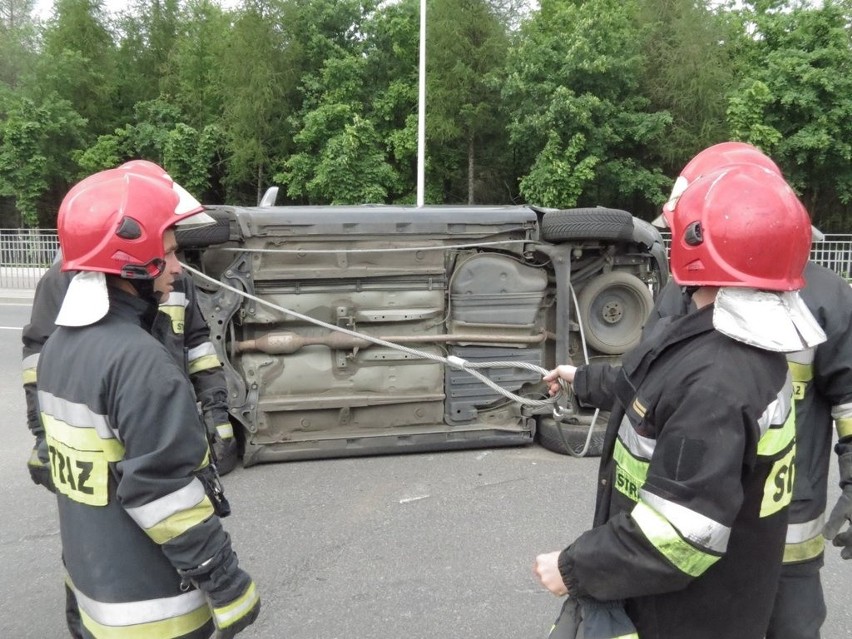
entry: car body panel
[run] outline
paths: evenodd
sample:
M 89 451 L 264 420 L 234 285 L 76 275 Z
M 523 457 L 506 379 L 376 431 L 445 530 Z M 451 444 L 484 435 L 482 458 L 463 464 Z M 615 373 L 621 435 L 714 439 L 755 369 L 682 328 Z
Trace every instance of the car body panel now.
M 667 276 L 664 254 L 649 246 L 646 227 L 636 223 L 636 241 L 584 239 L 554 243 L 542 240 L 542 219 L 549 211 L 527 206 L 432 206 L 426 207 L 366 206 L 264 207 L 208 207 L 208 212 L 228 226 L 228 242 L 185 250 L 187 263 L 213 279 L 249 295 L 249 299 L 196 277 L 203 311 L 211 327 L 211 336 L 227 372 L 232 417 L 241 428 L 245 465 L 283 460 L 524 444 L 534 440 L 537 420 L 550 411 L 522 406 L 466 372 L 438 360 L 448 355 L 472 362 L 497 362 L 480 372 L 510 392 L 538 399 L 546 397 L 540 371 L 514 367 L 519 361 L 545 369 L 578 354 L 577 323 L 572 320 L 567 282 L 575 265 L 588 282 L 597 274 L 618 269 L 635 275 L 636 287 L 659 290 Z M 637 315 L 639 308 L 606 299 L 609 316 L 623 318 L 612 307 Z M 645 317 L 630 317 L 640 327 Z M 612 355 L 592 353 L 617 362 Z

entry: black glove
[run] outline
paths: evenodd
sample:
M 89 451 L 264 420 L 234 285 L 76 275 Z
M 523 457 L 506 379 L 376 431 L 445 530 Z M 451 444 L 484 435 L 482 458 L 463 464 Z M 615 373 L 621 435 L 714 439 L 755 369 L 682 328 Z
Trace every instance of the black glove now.
M 852 559 L 852 526 L 840 533 L 841 528 L 848 524 L 852 524 L 852 453 L 847 453 L 839 456 L 840 484 L 843 492 L 831 512 L 823 530 L 823 536 L 828 540 L 832 540 L 834 547 L 842 547 L 841 555 L 842 559 Z
M 44 486 L 50 492 L 55 493 L 55 487 L 52 480 L 50 469 L 49 455 L 45 438 L 43 434 L 36 437 L 36 441 L 27 463 L 27 467 L 32 480 L 35 484 Z
M 228 540 L 224 547 L 212 558 L 199 567 L 189 570 L 178 570 L 184 580 L 190 581 L 200 590 L 204 592 L 212 610 L 214 623 L 217 630 L 216 639 L 231 639 L 252 624 L 257 619 L 260 609 L 260 599 L 255 585 L 249 574 L 239 568 L 237 557 Z
M 234 430 L 226 410 L 217 408 L 203 412 L 203 416 L 208 435 L 209 444 L 220 476 L 227 474 L 235 468 L 239 459 L 238 443 L 234 435 Z

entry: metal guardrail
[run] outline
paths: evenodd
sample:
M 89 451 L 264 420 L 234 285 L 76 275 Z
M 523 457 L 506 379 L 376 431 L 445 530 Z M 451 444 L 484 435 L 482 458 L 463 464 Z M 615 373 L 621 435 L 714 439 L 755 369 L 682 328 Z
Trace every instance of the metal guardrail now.
M 0 288 L 30 290 L 34 289 L 38 281 L 54 259 L 59 249 L 58 235 L 54 229 L 0 229 Z M 813 244 L 811 252 L 811 260 L 834 271 L 852 283 L 852 234 L 832 234 L 825 236 L 824 240 Z M 668 233 L 663 233 L 663 237 L 668 249 L 670 238 Z
M 842 276 L 846 280 L 852 282 L 852 234 L 831 234 L 826 236 L 823 241 L 813 243 L 811 251 L 811 259 Z
M 30 290 L 34 289 L 38 281 L 53 261 L 59 249 L 59 245 L 57 231 L 50 229 L 0 229 L 0 288 Z

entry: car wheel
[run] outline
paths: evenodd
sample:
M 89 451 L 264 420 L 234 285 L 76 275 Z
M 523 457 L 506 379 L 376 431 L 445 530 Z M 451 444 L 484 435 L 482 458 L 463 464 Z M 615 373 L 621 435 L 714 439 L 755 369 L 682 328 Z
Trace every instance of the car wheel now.
M 182 229 L 179 225 L 175 230 L 175 236 L 178 247 L 182 249 L 195 248 L 201 248 L 230 241 L 230 216 L 226 213 L 214 211 L 206 211 L 217 223 L 206 226 L 194 227 Z
M 580 292 L 578 298 L 578 310 L 587 343 L 599 352 L 613 355 L 622 354 L 637 345 L 641 338 L 643 326 L 653 307 L 653 298 L 651 292 L 644 282 L 634 275 L 624 271 L 612 271 L 600 275 L 589 282 Z
M 607 415 L 600 412 L 594 424 L 576 424 L 557 421 L 551 418 L 543 418 L 538 421 L 537 436 L 540 445 L 550 451 L 564 455 L 597 457 L 601 455 L 607 419 Z M 592 428 L 591 439 L 585 453 L 583 453 L 589 433 Z
M 628 242 L 632 240 L 634 235 L 633 216 L 626 211 L 601 207 L 568 209 L 548 212 L 543 216 L 541 227 L 541 233 L 544 240 L 552 242 L 560 242 L 581 239 L 595 239 Z

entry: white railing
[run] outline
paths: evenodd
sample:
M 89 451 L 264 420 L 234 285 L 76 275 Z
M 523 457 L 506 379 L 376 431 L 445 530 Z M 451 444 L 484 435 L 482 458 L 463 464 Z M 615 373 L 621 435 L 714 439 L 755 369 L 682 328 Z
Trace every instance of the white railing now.
M 811 251 L 811 259 L 817 263 L 836 272 L 848 281 L 852 282 L 852 234 L 834 234 L 826 235 L 823 241 L 813 243 Z
M 33 289 L 42 275 L 50 265 L 58 252 L 59 244 L 56 231 L 51 229 L 0 229 L 0 288 L 13 289 Z
M 0 289 L 34 289 L 40 277 L 50 265 L 57 253 L 59 246 L 57 232 L 51 229 L 0 229 Z M 824 240 L 813 244 L 811 255 L 812 260 L 836 272 L 852 283 L 852 234 L 831 234 L 825 236 Z M 667 247 L 669 243 L 669 234 L 664 232 L 663 237 Z

